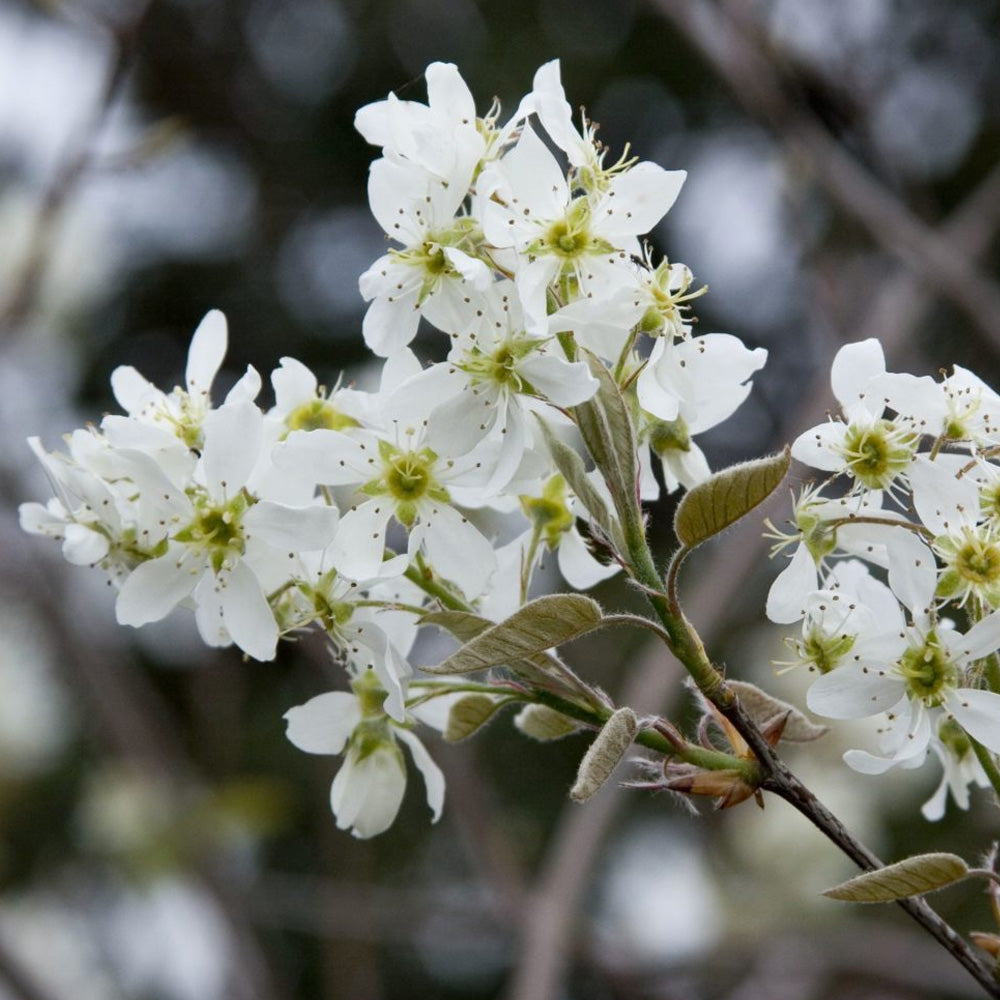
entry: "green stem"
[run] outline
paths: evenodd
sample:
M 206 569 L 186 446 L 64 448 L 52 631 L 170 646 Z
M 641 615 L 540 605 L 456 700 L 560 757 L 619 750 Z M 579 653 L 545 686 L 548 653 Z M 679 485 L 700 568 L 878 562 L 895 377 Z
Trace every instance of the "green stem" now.
M 445 609 L 470 612 L 474 610 L 471 605 L 460 597 L 450 588 L 436 579 L 425 570 L 418 566 L 411 564 L 405 572 L 404 576 L 430 596 L 434 597 Z
M 978 741 L 970 737 L 972 747 L 996 795 L 1000 798 L 1000 770 L 997 765 L 996 759 L 992 753 Z

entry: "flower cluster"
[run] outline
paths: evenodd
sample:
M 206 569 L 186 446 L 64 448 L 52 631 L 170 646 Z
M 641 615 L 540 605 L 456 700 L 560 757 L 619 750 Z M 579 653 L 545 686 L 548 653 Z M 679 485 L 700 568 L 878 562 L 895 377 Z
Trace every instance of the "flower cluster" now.
M 793 456 L 831 475 L 821 486 L 804 489 L 795 506 L 793 532 L 779 535 L 776 550 L 794 546 L 794 554 L 771 588 L 766 609 L 772 620 L 783 623 L 802 622 L 801 636 L 789 641 L 795 660 L 820 674 L 807 693 L 810 709 L 838 720 L 880 716 L 879 754 L 851 749 L 844 759 L 860 773 L 881 773 L 895 767 L 918 767 L 931 752 L 945 768 L 941 784 L 923 811 L 929 819 L 943 815 L 948 788 L 963 809 L 968 803 L 969 784 L 988 784 L 979 755 L 1000 752 L 1000 481 L 996 458 L 1000 435 L 1000 396 L 970 372 L 958 367 L 942 380 L 888 372 L 879 342 L 868 340 L 841 348 L 832 367 L 832 385 L 843 414 L 802 434 L 792 445 Z
M 619 571 L 622 561 L 607 523 L 608 489 L 596 470 L 583 471 L 572 489 L 552 451 L 578 447 L 573 415 L 610 376 L 629 409 L 639 450 L 636 488 L 643 499 L 703 481 L 711 472 L 693 437 L 727 419 L 743 401 L 767 354 L 725 334 L 694 335 L 688 304 L 701 293 L 685 265 L 655 260 L 641 238 L 656 227 L 678 195 L 685 175 L 626 155 L 611 163 L 588 121 L 576 126 L 554 61 L 538 69 L 532 90 L 505 123 L 496 104 L 482 117 L 455 66 L 436 63 L 427 69 L 428 103 L 382 100 L 358 111 L 356 128 L 383 153 L 371 166 L 368 188 L 371 209 L 393 246 L 360 276 L 364 339 L 383 364 L 378 391 L 326 390 L 303 364 L 285 357 L 271 376 L 275 402 L 268 410 L 257 404 L 262 378 L 251 368 L 219 403 L 210 392 L 227 346 L 223 315 L 209 312 L 192 339 L 184 386 L 162 393 L 131 367 L 115 370 L 111 385 L 124 412 L 68 436 L 65 454 L 31 444 L 51 479 L 55 499 L 21 507 L 23 528 L 59 540 L 69 562 L 103 568 L 118 588 L 117 618 L 134 627 L 163 618 L 179 604 L 193 609 L 201 635 L 210 646 L 234 644 L 255 659 L 272 659 L 279 639 L 310 627 L 322 629 L 347 673 L 348 691 L 327 692 L 288 713 L 289 739 L 308 753 L 347 753 L 333 786 L 332 803 L 339 825 L 365 837 L 385 830 L 397 813 L 405 785 L 404 743 L 422 772 L 435 818 L 444 800 L 441 775 L 412 731 L 434 691 L 415 675 L 408 656 L 422 615 L 443 607 L 498 621 L 526 603 L 542 558 L 549 553 L 569 585 L 583 590 Z M 436 363 L 423 365 L 410 347 L 421 321 L 445 335 Z

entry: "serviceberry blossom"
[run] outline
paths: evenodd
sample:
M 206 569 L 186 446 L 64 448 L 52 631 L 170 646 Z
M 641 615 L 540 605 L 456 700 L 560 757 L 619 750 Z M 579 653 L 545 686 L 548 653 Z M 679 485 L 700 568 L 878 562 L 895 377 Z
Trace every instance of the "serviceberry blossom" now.
M 435 823 L 441 815 L 445 788 L 443 775 L 417 736 L 404 726 L 396 724 L 382 709 L 386 694 L 380 687 L 372 671 L 353 675 L 350 692 L 330 691 L 286 712 L 288 738 L 297 748 L 312 754 L 346 755 L 331 787 L 331 807 L 340 829 L 349 829 L 357 838 L 369 838 L 387 830 L 398 813 L 406 787 L 406 768 L 399 742 L 407 747 L 424 779 L 428 805 Z

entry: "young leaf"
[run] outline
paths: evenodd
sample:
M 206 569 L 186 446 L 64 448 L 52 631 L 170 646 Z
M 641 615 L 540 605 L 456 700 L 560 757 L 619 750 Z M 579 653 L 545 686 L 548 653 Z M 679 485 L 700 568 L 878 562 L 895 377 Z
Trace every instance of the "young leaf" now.
M 542 597 L 528 603 L 503 622 L 492 625 L 467 641 L 464 646 L 437 666 L 423 668 L 433 674 L 463 674 L 531 657 L 561 643 L 582 635 L 599 627 L 603 619 L 602 611 L 597 603 L 583 595 L 561 594 Z M 439 614 L 424 616 L 423 621 L 435 621 Z
M 633 742 L 637 727 L 637 720 L 631 709 L 624 707 L 612 714 L 598 734 L 580 763 L 577 778 L 570 792 L 570 798 L 581 803 L 593 796 L 606 782 Z
M 452 704 L 442 738 L 449 742 L 458 742 L 471 736 L 490 720 L 496 711 L 502 707 L 502 702 L 483 693 L 469 693 Z
M 772 696 L 751 683 L 739 681 L 729 680 L 728 685 L 738 695 L 740 703 L 746 712 L 759 728 L 763 728 L 779 716 L 785 716 L 785 720 L 780 739 L 790 742 L 810 742 L 824 735 L 829 731 L 829 727 L 814 722 L 798 709 L 791 705 Z
M 612 375 L 601 361 L 589 352 L 583 351 L 584 356 L 599 384 L 598 392 L 588 401 L 576 407 L 574 412 L 580 432 L 590 453 L 608 486 L 620 517 L 623 521 L 630 520 L 622 513 L 627 509 L 637 508 L 636 485 L 637 472 L 635 436 L 627 406 Z
M 575 449 L 568 446 L 556 436 L 540 416 L 538 419 L 545 439 L 556 466 L 565 479 L 570 488 L 584 506 L 596 525 L 608 540 L 620 551 L 623 547 L 620 529 L 604 500 L 587 476 L 584 461 Z
M 866 903 L 890 902 L 936 890 L 960 881 L 965 878 L 969 870 L 963 859 L 955 855 L 946 853 L 930 853 L 915 856 L 871 872 L 865 873 L 824 892 L 825 896 L 838 900 Z
M 786 475 L 790 461 L 790 453 L 787 447 L 775 455 L 735 465 L 717 473 L 688 491 L 679 502 L 675 517 L 675 531 L 679 540 L 690 549 L 719 533 L 745 515 L 770 495 L 780 484 Z
M 542 742 L 554 741 L 579 731 L 582 725 L 573 719 L 544 705 L 536 704 L 528 704 L 518 713 L 514 720 L 515 726 L 525 735 Z
M 529 656 L 506 661 L 505 665 L 526 681 L 548 688 L 554 679 L 558 679 L 562 686 L 575 694 L 586 693 L 574 674 L 554 656 L 546 652 L 540 652 Z M 420 624 L 432 624 L 443 628 L 464 644 L 497 624 L 491 620 L 471 612 L 448 610 L 440 610 L 427 613 L 420 620 Z M 436 667 L 422 667 L 428 673 L 440 672 L 443 665 Z

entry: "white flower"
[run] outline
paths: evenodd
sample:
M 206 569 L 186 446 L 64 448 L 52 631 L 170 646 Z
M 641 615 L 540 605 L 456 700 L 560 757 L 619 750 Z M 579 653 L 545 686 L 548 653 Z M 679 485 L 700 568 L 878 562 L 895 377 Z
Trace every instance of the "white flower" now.
M 441 180 L 384 158 L 372 164 L 368 188 L 371 210 L 389 237 L 404 245 L 380 257 L 360 278 L 359 287 L 364 298 L 371 302 L 362 324 L 365 341 L 375 353 L 386 358 L 409 343 L 415 335 L 421 313 L 436 326 L 450 333 L 458 331 L 471 311 L 466 304 L 472 292 L 482 292 L 492 281 L 492 270 L 476 256 L 482 239 L 477 221 L 469 216 L 456 216 L 472 181 L 471 166 L 462 163 L 462 171 Z
M 203 447 L 198 469 L 199 482 L 177 487 L 153 465 L 135 461 L 131 474 L 139 487 L 140 501 L 148 499 L 164 531 L 165 552 L 139 565 L 123 583 L 116 606 L 119 623 L 137 626 L 162 619 L 180 602 L 193 597 L 199 629 L 204 640 L 211 645 L 227 645 L 231 640 L 250 655 L 262 660 L 273 659 L 279 631 L 266 594 L 284 578 L 288 552 L 323 548 L 330 540 L 337 522 L 337 509 L 317 503 L 298 509 L 253 493 L 247 486 L 262 460 L 263 416 L 255 404 L 245 401 L 228 403 L 208 414 L 203 421 Z
M 584 296 L 593 285 L 605 295 L 631 282 L 633 267 L 630 256 L 642 252 L 636 236 L 651 231 L 675 201 L 684 179 L 683 172 L 668 172 L 648 161 L 615 174 L 605 190 L 592 196 L 575 194 L 555 158 L 530 126 L 525 124 L 516 147 L 500 160 L 487 166 L 476 184 L 485 238 L 496 247 L 513 249 L 519 256 L 515 278 L 530 333 L 547 333 L 547 295 L 550 284 L 562 278 Z
M 965 811 L 969 805 L 969 786 L 989 787 L 989 780 L 971 746 L 968 736 L 953 720 L 944 717 L 939 724 L 937 732 L 931 739 L 929 748 L 939 760 L 943 769 L 941 781 L 933 794 L 921 807 L 921 812 L 928 821 L 935 821 L 943 818 L 949 790 L 957 806 Z
M 472 497 L 483 495 L 482 488 L 489 479 L 492 465 L 485 468 L 475 453 L 452 460 L 438 455 L 425 444 L 426 428 L 422 425 L 399 431 L 397 443 L 362 430 L 350 435 L 328 429 L 294 433 L 274 450 L 275 464 L 288 469 L 309 468 L 318 483 L 333 486 L 357 486 L 365 499 L 343 515 L 331 553 L 336 570 L 360 582 L 401 574 L 409 561 L 407 555 L 383 562 L 388 525 L 394 519 L 409 531 L 408 557 L 423 549 L 437 573 L 454 582 L 471 598 L 482 593 L 496 564 L 492 545 L 453 504 L 453 493 L 465 491 Z
M 882 757 L 859 750 L 849 751 L 844 758 L 851 767 L 865 773 L 880 773 L 902 762 L 924 759 L 934 726 L 942 716 L 954 719 L 965 732 L 995 753 L 1000 752 L 1000 695 L 966 685 L 977 661 L 1000 648 L 1000 613 L 995 613 L 974 625 L 966 634 L 938 626 L 911 626 L 899 635 L 893 654 L 883 659 L 863 659 L 841 666 L 817 679 L 806 696 L 811 710 L 835 719 L 863 718 L 886 711 L 888 719 L 882 740 Z
M 396 726 L 380 709 L 386 693 L 380 689 L 372 672 L 358 675 L 352 682 L 352 692 L 331 692 L 317 696 L 286 713 L 288 739 L 299 749 L 316 754 L 340 754 L 346 752 L 346 757 L 331 786 L 331 806 L 340 829 L 350 829 L 357 838 L 369 838 L 384 832 L 393 822 L 401 805 L 406 786 L 406 767 L 397 740 L 406 744 L 424 779 L 433 822 L 439 819 L 444 799 L 444 778 L 419 739 L 407 729 Z
M 920 432 L 950 443 L 967 442 L 980 451 L 1000 444 L 1000 396 L 973 373 L 957 365 L 951 375 L 938 382 L 927 376 L 919 377 L 906 373 L 887 373 L 874 378 L 871 384 L 871 392 L 878 395 L 886 405 L 911 422 Z
M 854 480 L 857 489 L 876 490 L 892 490 L 908 471 L 919 441 L 919 434 L 907 420 L 887 420 L 883 415 L 885 404 L 883 396 L 872 388 L 873 380 L 886 374 L 881 344 L 873 338 L 862 342 L 846 345 L 837 352 L 831 371 L 831 380 L 834 394 L 842 408 L 844 420 L 831 420 L 801 434 L 792 445 L 792 455 L 797 459 L 818 469 L 845 474 Z
M 425 370 L 400 385 L 386 402 L 387 409 L 404 420 L 406 414 L 428 412 L 427 442 L 437 452 L 454 457 L 467 454 L 488 438 L 497 443 L 496 467 L 485 489 L 494 494 L 506 486 L 519 468 L 527 450 L 533 451 L 536 423 L 532 416 L 548 402 L 558 407 L 573 407 L 592 397 L 599 387 L 586 362 L 568 362 L 556 339 L 534 337 L 525 332 L 521 310 L 511 281 L 496 282 L 478 301 L 477 318 L 459 335 L 454 336 L 447 361 Z

